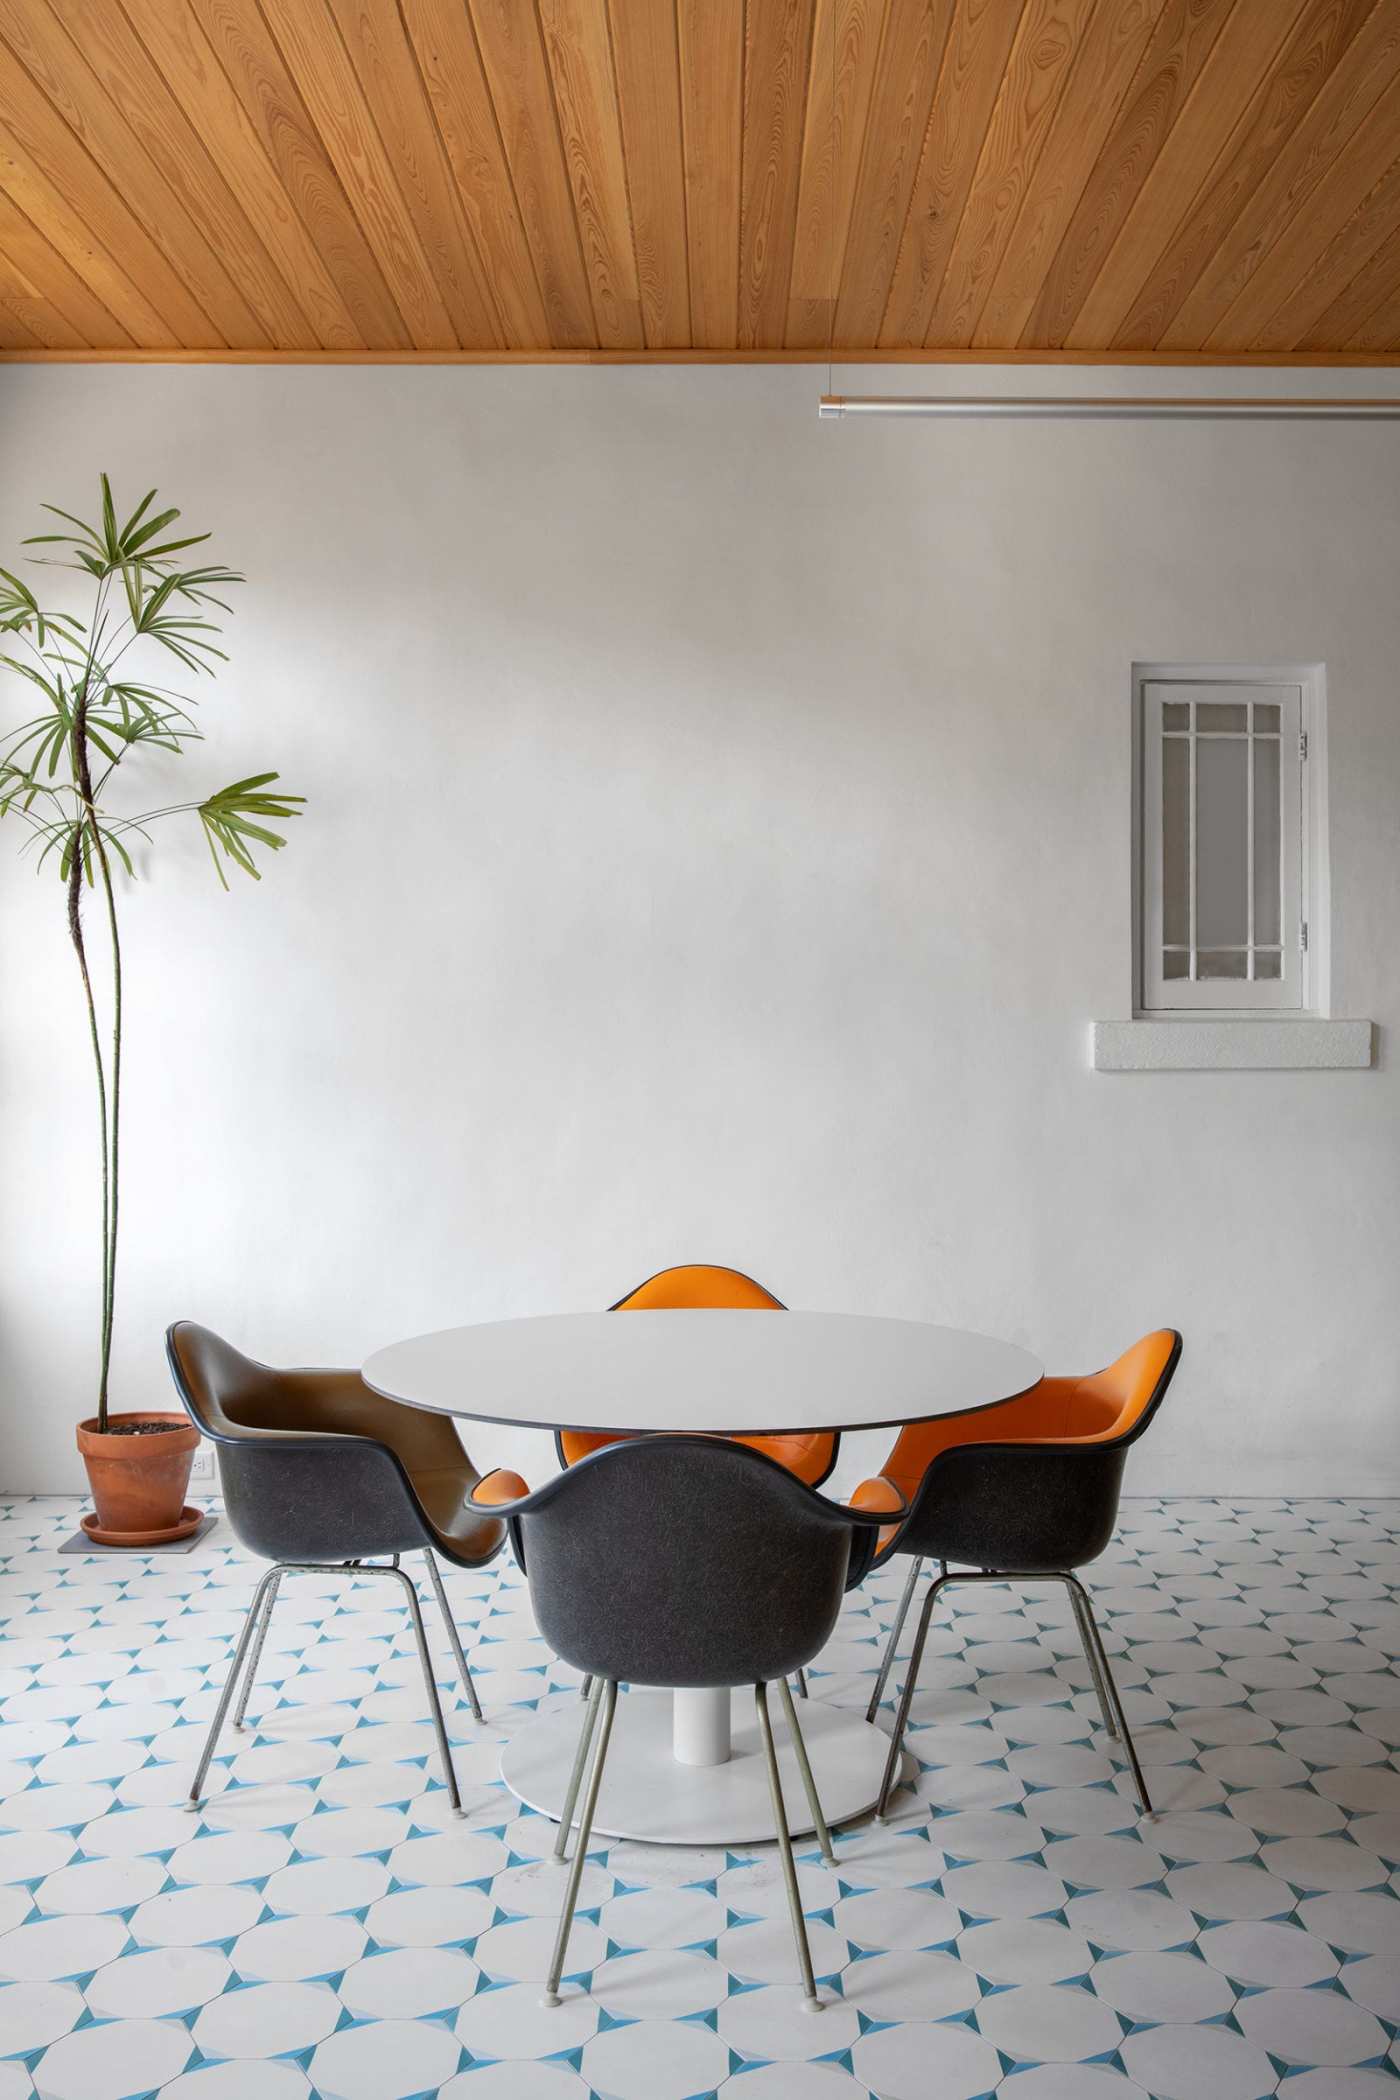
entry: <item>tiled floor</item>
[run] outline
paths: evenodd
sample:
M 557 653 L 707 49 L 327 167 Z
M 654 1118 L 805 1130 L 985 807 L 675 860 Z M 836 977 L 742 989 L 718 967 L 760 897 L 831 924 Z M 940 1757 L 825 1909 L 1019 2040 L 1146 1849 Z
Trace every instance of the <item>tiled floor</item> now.
M 46 1499 L 0 1504 L 0 2100 L 36 2092 L 56 2100 L 289 2100 L 312 2093 L 344 2100 L 686 2100 L 722 2089 L 727 2100 L 1114 2100 L 1400 2100 L 1400 1614 L 1399 1505 L 1387 1502 L 1133 1501 L 1093 1583 L 1161 1816 L 1140 1826 L 1119 1766 L 1106 1752 L 1086 1671 L 1056 1591 L 966 1590 L 934 1627 L 910 1741 L 923 1769 L 892 1825 L 838 1836 L 839 1869 L 801 1868 L 815 1959 L 831 2005 L 817 2018 L 801 2012 L 781 1885 L 772 1848 L 727 1855 L 601 1843 L 587 1869 L 563 2007 L 539 2006 L 560 1885 L 549 1823 L 521 1809 L 495 1779 L 497 1744 L 517 1717 L 571 1681 L 538 1641 L 514 1565 L 448 1579 L 488 1716 L 481 1730 L 459 1706 L 453 1722 L 468 1822 L 446 1817 L 407 1624 L 380 1585 L 301 1577 L 284 1586 L 246 1736 L 228 1738 L 199 1822 L 178 1806 L 251 1588 L 252 1566 L 222 1527 L 192 1556 L 139 1561 L 58 1557 L 78 1505 Z M 859 1591 L 812 1680 L 814 1694 L 862 1707 L 900 1578 L 898 1570 Z

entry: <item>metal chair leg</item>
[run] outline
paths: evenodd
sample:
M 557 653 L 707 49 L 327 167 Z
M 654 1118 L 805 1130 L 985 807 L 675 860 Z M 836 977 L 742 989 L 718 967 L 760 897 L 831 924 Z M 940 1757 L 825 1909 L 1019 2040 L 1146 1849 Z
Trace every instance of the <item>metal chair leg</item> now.
M 808 1685 L 804 1668 L 799 1668 L 793 1675 L 799 1697 L 805 1700 L 809 1697 Z
M 877 1820 L 883 1821 L 886 1815 L 888 1799 L 899 1769 L 903 1741 L 913 1694 L 917 1681 L 933 1606 L 950 1579 L 945 1572 L 931 1582 L 921 1611 L 904 1687 L 899 1706 L 876 1809 Z
M 779 1683 L 787 1721 L 806 1794 L 809 1808 L 823 1861 L 830 1866 L 836 1864 L 829 1828 L 824 1815 L 804 1740 L 787 1680 L 782 1678 Z
M 554 1857 L 561 1862 L 567 1858 L 568 1839 L 571 1830 L 578 1793 L 599 1709 L 603 1688 L 602 1681 L 589 1677 L 586 1682 L 592 1687 L 580 1732 L 575 1757 L 561 1814 L 554 1849 Z
M 603 1685 L 602 1721 L 585 1796 L 577 1846 L 572 1863 L 543 2002 L 547 2008 L 560 2004 L 559 1989 L 580 1884 L 615 1713 L 617 1685 L 608 1679 Z M 590 1715 L 594 1709 L 590 1699 Z
M 1083 1623 L 1091 1637 L 1104 1683 L 1109 1695 L 1118 1727 L 1118 1734 L 1129 1760 L 1142 1814 L 1149 1817 L 1155 1813 L 1124 1711 L 1122 1703 L 1087 1591 L 1074 1575 L 1064 1574 L 1061 1578 L 1080 1601 L 1084 1615 Z
M 191 1812 L 198 1811 L 204 1783 L 235 1688 L 257 1626 L 260 1622 L 265 1598 L 280 1577 L 281 1569 L 275 1566 L 268 1569 L 261 1578 L 248 1611 L 210 1729 L 196 1771 L 186 1805 Z
M 235 1730 L 243 1731 L 249 1698 L 260 1663 L 281 1579 L 281 1570 L 277 1569 L 264 1601 L 232 1723 Z
M 867 1723 L 873 1723 L 882 1699 L 895 1657 L 897 1646 L 923 1563 L 923 1557 L 916 1557 L 913 1561 L 884 1652 L 874 1690 L 866 1714 Z
M 481 1706 L 467 1662 L 434 1553 L 430 1548 L 424 1548 L 424 1555 L 439 1608 L 455 1658 L 462 1683 L 475 1720 L 481 1722 L 483 1718 Z
M 409 1608 L 446 1785 L 454 1815 L 463 1814 L 460 1795 L 431 1660 L 418 1595 L 410 1577 L 402 1568 L 396 1565 L 377 1571 L 395 1576 L 402 1585 Z
M 770 1793 L 793 1930 L 807 2005 L 813 2009 L 821 2009 L 821 2002 L 817 1994 L 786 1814 L 765 1685 L 759 1682 L 755 1687 L 755 1699 L 767 1764 Z
M 1104 1728 L 1111 1739 L 1118 1740 L 1118 1732 L 1092 1633 L 1086 1620 L 1083 1603 L 1073 1589 L 1066 1583 L 1079 1636 L 1088 1662 Z

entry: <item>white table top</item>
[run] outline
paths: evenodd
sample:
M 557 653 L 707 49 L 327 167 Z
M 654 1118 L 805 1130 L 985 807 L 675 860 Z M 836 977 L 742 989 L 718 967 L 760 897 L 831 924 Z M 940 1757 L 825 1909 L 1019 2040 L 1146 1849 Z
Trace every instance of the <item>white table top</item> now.
M 374 1390 L 433 1412 L 524 1426 L 620 1432 L 691 1431 L 725 1435 L 888 1427 L 988 1406 L 1026 1391 L 1043 1373 L 1039 1361 L 1017 1346 L 970 1332 L 916 1322 L 848 1314 L 684 1309 L 545 1316 L 451 1328 L 392 1344 L 369 1357 L 361 1373 Z

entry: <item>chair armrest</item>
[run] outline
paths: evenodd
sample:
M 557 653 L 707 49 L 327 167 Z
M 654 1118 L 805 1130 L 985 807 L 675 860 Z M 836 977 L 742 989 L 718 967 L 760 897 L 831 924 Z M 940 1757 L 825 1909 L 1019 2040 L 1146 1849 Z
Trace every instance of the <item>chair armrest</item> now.
M 885 1525 L 892 1520 L 898 1522 L 908 1516 L 911 1505 L 899 1490 L 883 1475 L 862 1481 L 853 1492 L 847 1505 L 847 1512 L 855 1521 Z
M 525 1480 L 515 1471 L 504 1468 L 496 1468 L 479 1480 L 468 1495 L 468 1502 L 474 1507 L 499 1513 L 504 1508 L 530 1500 L 531 1492 Z

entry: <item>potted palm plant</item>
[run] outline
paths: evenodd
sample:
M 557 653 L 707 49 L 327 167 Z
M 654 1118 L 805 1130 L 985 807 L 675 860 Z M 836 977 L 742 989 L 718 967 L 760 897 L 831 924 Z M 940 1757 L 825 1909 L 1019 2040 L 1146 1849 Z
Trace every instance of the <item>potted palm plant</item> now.
M 218 593 L 244 580 L 232 570 L 189 555 L 210 536 L 178 532 L 179 510 L 159 507 L 152 490 L 120 525 L 107 476 L 100 477 L 100 517 L 92 524 L 45 504 L 64 527 L 24 542 L 47 550 L 30 561 L 76 572 L 83 580 L 80 608 L 46 609 L 21 578 L 0 568 L 0 658 L 39 710 L 0 740 L 0 816 L 17 818 L 40 869 L 52 871 L 63 889 L 65 927 L 77 961 L 93 1062 L 101 1159 L 101 1287 L 95 1412 L 76 1431 L 96 1506 L 83 1528 L 101 1544 L 148 1545 L 188 1534 L 200 1519 L 184 1505 L 197 1433 L 182 1414 L 146 1409 L 112 1412 L 109 1397 L 118 1254 L 123 1018 L 119 898 L 156 826 L 178 817 L 199 823 L 224 890 L 229 867 L 258 879 L 255 851 L 286 843 L 272 825 L 297 815 L 305 799 L 277 790 L 275 771 L 242 778 L 197 801 L 175 801 L 134 814 L 116 799 L 131 761 L 145 750 L 180 756 L 199 738 L 191 696 L 154 682 L 156 663 L 173 661 L 184 673 L 208 676 L 225 657 L 215 641 L 228 606 Z M 92 900 L 99 916 L 100 941 L 91 957 L 84 908 Z

